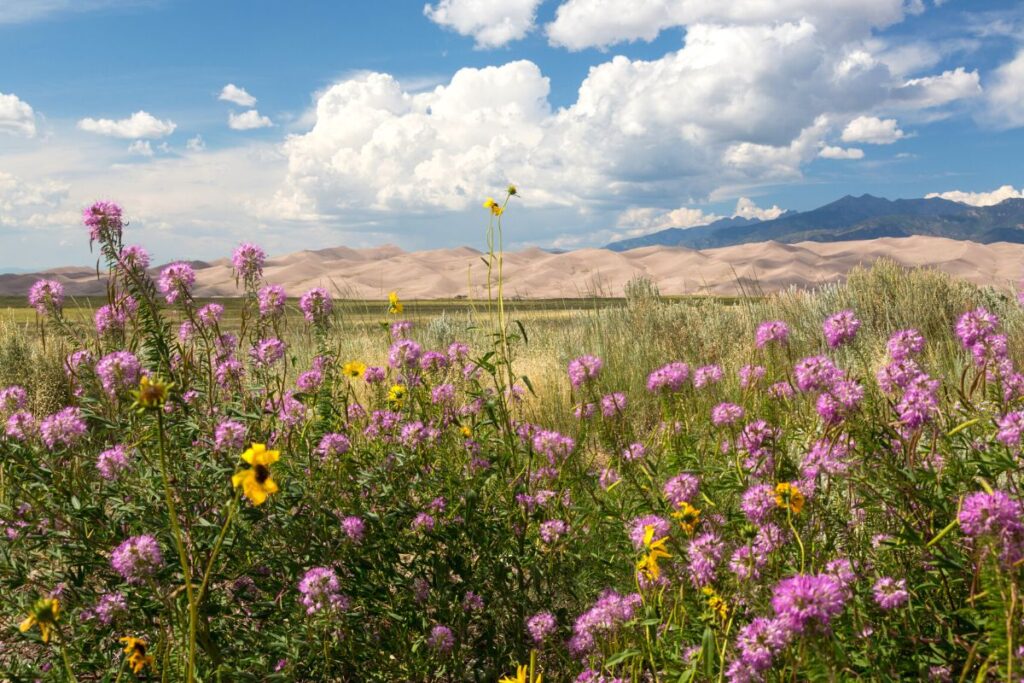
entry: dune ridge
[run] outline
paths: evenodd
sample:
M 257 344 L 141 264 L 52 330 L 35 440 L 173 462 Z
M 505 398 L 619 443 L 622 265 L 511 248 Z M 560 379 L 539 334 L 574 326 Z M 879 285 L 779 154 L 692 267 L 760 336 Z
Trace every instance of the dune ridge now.
M 703 250 L 655 246 L 620 252 L 594 248 L 554 254 L 533 247 L 504 254 L 505 294 L 526 298 L 555 298 L 597 295 L 620 296 L 628 280 L 642 274 L 656 283 L 664 295 L 697 294 L 735 295 L 752 285 L 767 293 L 793 286 L 807 288 L 842 280 L 851 269 L 886 256 L 907 267 L 928 266 L 977 284 L 1009 288 L 1023 275 L 1024 244 L 1002 243 L 986 244 L 927 236 L 841 242 L 757 243 Z M 267 259 L 264 275 L 269 282 L 283 285 L 289 294 L 297 296 L 311 287 L 323 286 L 339 297 L 375 299 L 395 289 L 405 298 L 479 297 L 485 294 L 486 269 L 479 250 L 466 247 L 407 252 L 391 244 L 367 249 L 340 247 L 302 251 Z M 94 268 L 61 267 L 38 273 L 0 275 L 0 295 L 24 295 L 39 277 L 60 280 L 71 295 L 98 295 L 106 291 Z M 197 296 L 235 296 L 237 291 L 228 258 L 211 261 L 193 261 L 197 276 Z

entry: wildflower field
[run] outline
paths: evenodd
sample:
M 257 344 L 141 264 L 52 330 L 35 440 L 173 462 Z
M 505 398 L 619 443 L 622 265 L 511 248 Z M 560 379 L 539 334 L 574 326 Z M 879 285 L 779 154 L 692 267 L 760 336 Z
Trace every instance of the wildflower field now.
M 178 262 L 153 275 L 117 204 L 102 201 L 86 209 L 84 233 L 104 264 L 109 296 L 88 320 L 65 313 L 60 283 L 41 280 L 29 293 L 35 321 L 11 320 L 0 331 L 0 589 L 0 679 L 18 681 L 610 681 L 1020 680 L 1024 672 L 1024 614 L 1020 592 L 1024 529 L 1019 470 L 1024 413 L 1024 315 L 1015 299 L 928 271 L 907 272 L 885 262 L 853 273 L 846 284 L 733 301 L 660 299 L 651 283 L 633 282 L 623 303 L 594 302 L 550 316 L 544 307 L 517 309 L 501 297 L 501 245 L 505 204 L 491 203 L 487 234 L 490 298 L 423 316 L 396 293 L 357 316 L 326 289 L 290 293 L 262 278 L 263 251 L 246 243 L 234 252 L 238 301 L 196 301 L 192 268 Z

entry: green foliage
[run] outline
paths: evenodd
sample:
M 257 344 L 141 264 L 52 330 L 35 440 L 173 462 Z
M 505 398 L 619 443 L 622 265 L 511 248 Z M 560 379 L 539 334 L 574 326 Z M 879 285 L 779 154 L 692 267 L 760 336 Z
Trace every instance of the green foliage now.
M 9 597 L 0 608 L 0 670 L 10 680 L 127 680 L 121 637 L 144 638 L 155 661 L 140 676 L 173 680 L 495 681 L 531 660 L 547 681 L 572 680 L 586 668 L 633 681 L 722 681 L 743 651 L 739 634 L 757 617 L 772 617 L 778 583 L 797 574 L 823 574 L 836 558 L 850 560 L 855 574 L 829 624 L 811 625 L 772 650 L 769 680 L 899 680 L 1020 675 L 1020 568 L 1000 561 L 1000 538 L 968 540 L 955 523 L 964 495 L 990 488 L 1016 492 L 1020 453 L 996 438 L 998 420 L 1022 401 L 959 346 L 952 331 L 960 313 L 983 305 L 999 316 L 1012 361 L 1022 360 L 1024 316 L 1009 298 L 927 271 L 908 272 L 886 262 L 852 273 L 847 283 L 740 300 L 661 299 L 652 283 L 636 280 L 623 301 L 513 307 L 496 298 L 448 310 L 406 303 L 413 329 L 392 331 L 384 302 L 358 313 L 340 303 L 329 321 L 306 325 L 290 305 L 283 318 L 258 313 L 258 279 L 246 279 L 244 298 L 229 302 L 222 321 L 204 324 L 191 297 L 165 306 L 151 280 L 127 280 L 109 243 L 109 301 L 130 292 L 141 304 L 122 334 L 98 336 L 77 320 L 59 316 L 42 328 L 6 326 L 0 331 L 0 384 L 25 386 L 31 411 L 40 419 L 71 403 L 80 410 L 89 431 L 66 445 L 48 443 L 37 434 L 4 437 L 0 470 L 0 585 Z M 874 376 L 888 361 L 884 344 L 893 331 L 916 326 L 929 342 L 917 361 L 940 384 L 936 409 L 920 427 L 900 426 L 898 393 L 884 391 Z M 138 410 L 128 385 L 108 391 L 92 369 L 66 374 L 66 355 L 83 347 L 96 359 L 127 348 L 173 384 L 165 410 Z M 815 409 L 820 390 L 773 397 L 771 383 L 795 384 L 794 365 L 803 357 L 826 354 L 865 392 L 840 423 L 825 421 Z M 151 575 L 127 582 L 110 555 L 126 538 L 153 534 L 163 554 Z M 773 502 L 758 525 L 744 513 L 743 497 L 754 484 L 792 483 L 807 500 L 789 513 Z M 253 442 L 281 452 L 261 476 L 278 484 L 260 504 L 231 479 L 263 465 L 239 458 Z M 637 574 L 637 563 L 652 550 L 636 520 L 653 514 L 668 523 L 659 580 Z M 17 628 L 39 597 L 50 595 L 62 605 L 51 642 Z M 830 350 L 822 337 L 822 319 L 847 307 L 863 322 L 854 342 Z M 664 484 L 684 472 L 699 479 L 699 493 L 688 498 L 700 520 L 684 528 Z M 691 382 L 673 392 L 649 392 L 647 373 L 673 360 L 690 363 Z M 624 596 L 628 614 L 587 631 L 581 620 L 609 588 Z M 841 468 L 808 475 L 808 454 L 816 443 L 846 443 L 854 443 Z M 761 419 L 779 431 L 769 440 L 770 466 L 756 462 L 740 437 L 744 425 Z M 748 576 L 734 556 L 770 524 L 780 536 Z M 755 329 L 764 320 L 785 320 L 791 330 L 788 344 L 754 348 Z M 906 582 L 908 602 L 883 610 L 872 589 L 882 576 Z M 597 376 L 570 388 L 564 368 L 584 353 L 604 359 Z M 107 477 L 96 464 L 100 453 L 120 443 L 130 456 L 126 466 Z M 723 401 L 742 406 L 746 417 L 733 424 L 713 425 L 709 415 Z M 555 632 L 534 643 L 526 621 L 542 611 L 554 616 Z M 282 359 L 258 362 L 251 351 L 271 337 L 289 344 Z M 229 419 L 245 426 L 245 444 L 217 444 L 218 427 Z M 303 582 L 316 567 L 332 574 L 338 585 L 318 596 Z M 358 360 L 387 369 L 380 381 L 345 374 L 345 363 Z M 122 595 L 127 609 L 107 619 L 96 611 L 102 596 Z M 500 217 L 496 211 L 487 263 L 500 274 Z M 720 365 L 724 376 L 699 388 L 691 381 L 697 366 Z M 717 558 L 702 572 L 696 540 L 709 535 Z M 401 361 L 414 348 L 442 353 L 425 366 Z M 239 381 L 217 374 L 229 358 L 246 368 Z M 738 370 L 762 365 L 765 377 L 744 385 Z M 629 400 L 621 416 L 606 407 L 613 391 Z M 173 336 L 173 324 L 191 321 L 192 335 Z M 622 456 L 635 443 L 646 452 L 635 459 Z M 407 393 L 399 402 L 388 397 L 399 383 Z M 324 452 L 331 435 L 348 445 Z M 466 341 L 469 355 L 448 345 Z

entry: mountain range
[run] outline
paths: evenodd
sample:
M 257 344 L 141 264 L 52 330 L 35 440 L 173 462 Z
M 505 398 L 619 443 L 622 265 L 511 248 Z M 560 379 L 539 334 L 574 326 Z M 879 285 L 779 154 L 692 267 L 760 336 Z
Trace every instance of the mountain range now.
M 609 243 L 606 248 L 617 252 L 648 246 L 675 246 L 696 249 L 706 249 L 758 242 L 773 241 L 784 243 L 856 241 L 890 237 L 928 236 L 971 241 L 984 244 L 999 242 L 1024 243 L 1024 199 L 1009 199 L 992 206 L 974 206 L 940 198 L 890 200 L 865 194 L 858 197 L 849 195 L 818 208 L 802 212 L 790 211 L 772 220 L 739 217 L 725 218 L 703 226 L 687 228 L 670 228 L 642 236 Z

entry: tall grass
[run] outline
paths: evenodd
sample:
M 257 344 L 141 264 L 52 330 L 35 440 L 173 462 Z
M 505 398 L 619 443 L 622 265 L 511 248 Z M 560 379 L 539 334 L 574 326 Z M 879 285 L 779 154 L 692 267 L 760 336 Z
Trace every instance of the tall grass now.
M 490 301 L 422 314 L 384 302 L 356 317 L 315 289 L 282 312 L 273 305 L 253 247 L 235 258 L 242 294 L 226 314 L 192 298 L 186 270 L 172 268 L 155 281 L 126 262 L 119 214 L 100 204 L 92 230 L 107 263 L 108 304 L 129 314 L 101 334 L 62 313 L 58 295 L 36 296 L 38 323 L 0 326 L 0 388 L 0 408 L 6 421 L 0 479 L 0 670 L 16 680 L 395 681 L 657 681 L 1019 679 L 1024 634 L 1019 593 L 1024 540 L 1019 473 L 1024 397 L 1024 316 L 1011 298 L 927 270 L 907 271 L 885 261 L 854 271 L 843 285 L 732 300 L 664 299 L 649 282 L 632 282 L 625 302 L 596 301 L 557 314 Z M 826 343 L 822 322 L 846 309 L 861 323 L 842 343 Z M 785 321 L 789 337 L 769 341 L 763 322 Z M 492 224 L 494 275 L 500 274 L 500 224 Z

